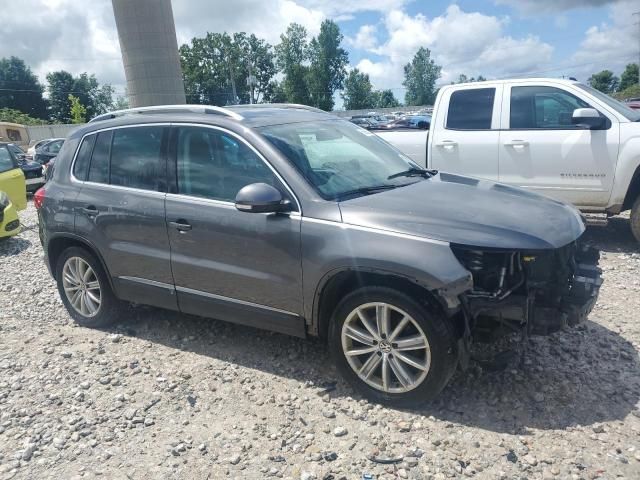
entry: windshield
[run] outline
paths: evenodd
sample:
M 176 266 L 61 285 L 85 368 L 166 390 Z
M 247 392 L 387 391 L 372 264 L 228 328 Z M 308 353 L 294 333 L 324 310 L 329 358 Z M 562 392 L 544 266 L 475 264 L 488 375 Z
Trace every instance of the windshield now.
M 622 103 L 607 95 L 589 86 L 578 83 L 574 85 L 589 93 L 608 106 L 612 108 L 617 112 L 626 118 L 631 121 L 640 121 L 640 111 L 635 111 Z
M 370 194 L 383 189 L 403 186 L 420 180 L 415 178 L 400 177 L 389 179 L 392 175 L 412 169 L 421 169 L 418 165 L 375 135 L 349 122 L 341 120 L 317 121 L 267 126 L 260 129 L 265 138 L 273 145 L 297 168 L 324 199 L 331 200 L 338 200 L 346 196 Z

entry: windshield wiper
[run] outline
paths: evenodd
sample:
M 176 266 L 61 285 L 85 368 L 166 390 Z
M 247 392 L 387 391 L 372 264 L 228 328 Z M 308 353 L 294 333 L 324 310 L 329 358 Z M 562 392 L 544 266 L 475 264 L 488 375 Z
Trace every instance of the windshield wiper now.
M 357 195 L 368 195 L 376 193 L 380 191 L 388 190 L 396 188 L 402 185 L 384 184 L 372 186 L 359 188 L 342 192 L 336 196 L 336 200 L 340 200 L 346 197 Z
M 423 176 L 426 178 L 432 177 L 438 173 L 437 170 L 430 170 L 419 168 L 412 167 L 404 171 L 399 172 L 394 174 L 387 177 L 388 180 L 400 177 Z

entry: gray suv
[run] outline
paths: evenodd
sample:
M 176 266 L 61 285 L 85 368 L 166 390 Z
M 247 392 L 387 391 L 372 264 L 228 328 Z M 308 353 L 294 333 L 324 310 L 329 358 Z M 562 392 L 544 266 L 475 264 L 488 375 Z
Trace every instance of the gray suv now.
M 595 303 L 601 281 L 597 253 L 577 242 L 585 228 L 577 211 L 570 206 L 522 190 L 487 181 L 423 169 L 375 135 L 351 123 L 315 109 L 296 105 L 258 105 L 227 108 L 188 106 L 149 107 L 101 115 L 69 136 L 59 154 L 51 180 L 34 198 L 40 217 L 40 234 L 47 265 L 56 281 L 63 302 L 76 323 L 93 328 L 122 320 L 125 303 L 145 304 L 304 337 L 308 335 L 324 337 L 340 372 L 355 387 L 375 401 L 408 406 L 434 397 L 443 389 L 458 366 L 467 366 L 472 342 L 492 341 L 507 334 L 546 334 L 583 321 Z

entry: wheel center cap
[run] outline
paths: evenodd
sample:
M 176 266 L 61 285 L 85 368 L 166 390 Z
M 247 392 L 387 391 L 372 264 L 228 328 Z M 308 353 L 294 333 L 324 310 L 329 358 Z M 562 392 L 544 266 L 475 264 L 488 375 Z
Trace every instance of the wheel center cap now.
M 385 353 L 390 353 L 392 349 L 392 348 L 391 344 L 387 341 L 386 340 L 382 340 L 379 344 L 379 350 Z

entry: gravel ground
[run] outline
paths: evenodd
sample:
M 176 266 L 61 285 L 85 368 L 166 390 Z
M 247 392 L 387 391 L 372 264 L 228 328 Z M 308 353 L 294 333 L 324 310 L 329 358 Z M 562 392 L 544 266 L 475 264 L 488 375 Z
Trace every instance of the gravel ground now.
M 26 228 L 18 237 L 0 243 L 0 478 L 128 478 L 223 478 L 360 479 L 365 472 L 377 478 L 503 478 L 507 479 L 568 478 L 640 478 L 640 332 L 637 313 L 640 309 L 640 250 L 628 231 L 628 219 L 615 218 L 607 229 L 593 228 L 586 235 L 604 251 L 602 263 L 605 279 L 599 303 L 585 325 L 545 338 L 531 338 L 524 367 L 491 374 L 477 366 L 457 375 L 436 402 L 417 410 L 398 410 L 367 403 L 342 382 L 331 365 L 325 344 L 143 307 L 132 308 L 122 323 L 106 331 L 76 327 L 66 312 L 43 263 L 33 205 L 21 215 Z M 377 463 L 371 458 L 395 460 L 390 464 Z

